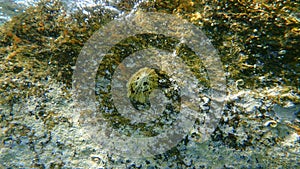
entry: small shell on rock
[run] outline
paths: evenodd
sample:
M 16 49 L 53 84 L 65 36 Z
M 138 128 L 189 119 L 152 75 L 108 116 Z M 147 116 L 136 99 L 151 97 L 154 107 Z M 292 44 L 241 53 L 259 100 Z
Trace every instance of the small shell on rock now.
M 264 126 L 268 127 L 269 126 L 273 128 L 275 128 L 277 126 L 277 122 L 274 120 L 270 120 L 266 122 L 265 121 Z
M 242 79 L 240 79 L 236 81 L 235 84 L 237 88 L 243 86 L 244 84 L 244 80 Z

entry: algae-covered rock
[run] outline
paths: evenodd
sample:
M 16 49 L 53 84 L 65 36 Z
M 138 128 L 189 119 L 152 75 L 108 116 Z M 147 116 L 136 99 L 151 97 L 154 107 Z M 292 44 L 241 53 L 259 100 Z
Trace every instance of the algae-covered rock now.
M 290 86 L 295 86 L 299 85 L 299 79 L 297 75 L 299 71 L 299 49 L 298 49 L 300 37 L 299 30 L 299 3 L 294 1 L 281 1 L 276 1 L 178 1 L 163 1 L 147 2 L 145 6 L 146 10 L 166 12 L 182 16 L 201 28 L 212 41 L 213 45 L 219 50 L 221 58 L 228 73 L 228 78 L 236 80 L 243 78 L 245 82 L 245 87 L 250 88 L 284 83 Z M 263 76 L 267 81 L 260 82 Z
M 70 14 L 59 0 L 43 0 L 34 6 L 30 7 L 20 15 L 15 16 L 8 22 L 0 26 L 0 124 L 1 128 L 0 139 L 0 168 L 202 168 L 295 168 L 299 166 L 300 147 L 299 88 L 299 67 L 300 21 L 299 17 L 300 3 L 296 1 L 283 0 L 269 1 L 215 1 L 185 0 L 163 1 L 115 1 L 114 10 L 99 5 L 77 9 Z M 219 52 L 227 78 L 227 96 L 220 122 L 207 142 L 202 143 L 201 122 L 196 119 L 192 129 L 180 143 L 168 151 L 151 157 L 135 159 L 118 156 L 113 152 L 105 153 L 105 147 L 99 145 L 90 138 L 96 130 L 86 132 L 74 116 L 76 104 L 72 98 L 71 86 L 73 70 L 80 51 L 91 35 L 105 24 L 119 16 L 136 12 L 136 8 L 142 10 L 169 13 L 190 21 L 205 33 Z M 143 34 L 123 40 L 111 50 L 111 56 L 99 68 L 98 73 L 105 79 L 98 79 L 96 94 L 100 107 L 103 111 L 106 122 L 126 136 L 132 135 L 136 132 L 145 137 L 157 136 L 157 128 L 163 129 L 163 122 L 172 122 L 168 114 L 162 115 L 157 124 L 131 124 L 129 120 L 114 111 L 110 112 L 107 108 L 113 107 L 110 96 L 110 85 L 111 75 L 107 75 L 129 54 L 152 46 L 173 52 L 174 43 L 179 41 L 162 35 Z M 151 68 L 143 68 L 131 77 L 127 86 L 128 96 L 134 104 L 138 102 L 148 106 L 150 94 L 155 88 L 160 88 L 159 80 L 163 77 L 170 78 L 159 71 Z M 201 71 L 205 72 L 203 62 L 189 49 L 183 46 L 176 51 L 189 67 L 203 86 L 210 88 L 209 79 Z M 209 99 L 203 99 L 203 105 L 199 106 L 204 113 L 209 109 Z M 168 97 L 175 94 L 165 92 Z

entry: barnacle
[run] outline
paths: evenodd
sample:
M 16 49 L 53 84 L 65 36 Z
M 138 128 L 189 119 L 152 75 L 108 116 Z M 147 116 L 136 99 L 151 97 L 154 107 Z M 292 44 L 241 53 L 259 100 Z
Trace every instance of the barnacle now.
M 127 95 L 134 107 L 139 110 L 144 108 L 148 109 L 150 107 L 150 103 L 149 96 L 153 90 L 154 89 L 158 88 L 158 75 L 155 70 L 151 68 L 145 67 L 136 72 L 134 75 L 132 75 L 127 84 Z

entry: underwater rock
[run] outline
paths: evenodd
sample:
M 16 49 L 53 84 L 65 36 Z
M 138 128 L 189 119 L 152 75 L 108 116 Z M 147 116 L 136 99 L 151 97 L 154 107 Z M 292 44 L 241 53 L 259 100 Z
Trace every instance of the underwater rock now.
M 292 105 L 288 107 L 283 107 L 277 104 L 276 103 L 273 107 L 274 113 L 275 111 L 275 116 L 277 116 L 281 122 L 282 121 L 292 122 L 297 119 L 297 114 L 299 114 L 300 110 L 300 105 Z
M 68 15 L 59 0 L 43 0 L 35 6 L 29 8 L 21 15 L 14 17 L 0 27 L 0 124 L 1 128 L 0 139 L 0 168 L 135 168 L 272 168 L 297 168 L 299 164 L 299 127 L 299 104 L 299 44 L 300 39 L 299 22 L 300 2 L 283 0 L 269 1 L 186 1 L 142 1 L 136 7 L 145 11 L 154 11 L 171 13 L 182 17 L 190 21 L 205 32 L 219 52 L 227 75 L 228 95 L 221 120 L 208 141 L 200 144 L 202 136 L 200 132 L 202 125 L 197 119 L 191 131 L 177 146 L 166 152 L 150 158 L 132 159 L 102 152 L 105 147 L 98 145 L 90 139 L 74 119 L 72 93 L 70 87 L 72 72 L 77 56 L 89 37 L 104 24 L 114 19 L 119 13 L 100 6 L 88 7 L 83 10 Z M 153 136 L 147 125 L 133 126 L 119 118 L 115 112 L 107 112 L 107 118 L 115 122 L 112 126 L 129 135 L 138 128 L 146 135 Z M 144 36 L 146 40 L 139 38 L 129 39 L 139 47 L 149 43 L 163 44 L 162 47 L 170 47 L 167 40 Z M 118 9 L 131 12 L 136 3 L 123 0 L 117 5 Z M 123 47 L 125 52 L 135 50 L 130 45 Z M 104 92 L 109 92 L 109 85 L 101 84 Z M 189 56 L 193 53 L 185 49 L 181 52 Z M 147 101 L 143 95 L 143 99 L 133 98 L 142 102 Z M 157 78 L 154 73 L 151 79 L 155 82 Z M 193 70 L 199 70 L 199 61 Z M 209 109 L 209 99 L 204 107 Z M 102 81 L 109 84 L 109 78 Z M 151 89 L 155 84 L 145 88 Z M 129 97 L 133 94 L 129 91 Z M 202 78 L 200 73 L 198 79 Z M 104 101 L 110 103 L 109 99 Z

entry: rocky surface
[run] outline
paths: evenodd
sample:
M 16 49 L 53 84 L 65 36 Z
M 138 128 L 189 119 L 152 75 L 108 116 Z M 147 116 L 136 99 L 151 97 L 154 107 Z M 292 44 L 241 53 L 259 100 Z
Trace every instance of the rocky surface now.
M 74 120 L 74 105 L 71 88 L 72 72 L 77 57 L 84 44 L 91 35 L 103 25 L 120 14 L 116 12 L 99 6 L 87 8 L 68 15 L 59 1 L 53 0 L 44 0 L 35 7 L 28 9 L 0 27 L 0 122 L 1 126 L 0 141 L 0 168 L 186 168 L 295 168 L 299 166 L 300 146 L 300 135 L 299 62 L 300 25 L 299 14 L 300 4 L 296 2 L 279 0 L 273 1 L 191 1 L 187 0 L 179 1 L 152 1 L 139 3 L 138 8 L 144 11 L 152 11 L 170 13 L 186 19 L 203 30 L 218 50 L 226 73 L 227 83 L 227 96 L 221 120 L 208 141 L 203 143 L 199 131 L 202 125 L 196 121 L 191 131 L 177 146 L 162 154 L 147 158 L 134 159 L 116 156 L 113 152 L 108 154 L 104 152 L 102 147 L 89 138 L 85 132 Z M 131 12 L 137 2 L 120 1 L 115 7 L 121 10 Z M 165 37 L 160 37 L 161 43 Z M 143 42 L 137 37 L 136 41 Z

